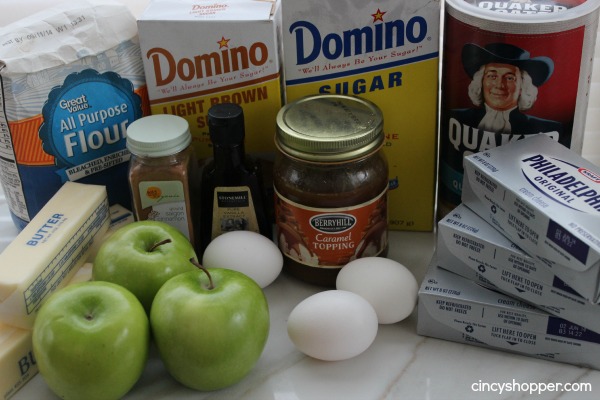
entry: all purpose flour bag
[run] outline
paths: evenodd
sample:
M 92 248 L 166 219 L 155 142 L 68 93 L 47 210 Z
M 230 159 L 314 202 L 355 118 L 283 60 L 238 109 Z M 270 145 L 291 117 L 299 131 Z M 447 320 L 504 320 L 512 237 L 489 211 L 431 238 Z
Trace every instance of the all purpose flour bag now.
M 148 102 L 135 18 L 124 4 L 108 0 L 100 2 L 82 1 L 72 4 L 64 3 L 8 25 L 0 30 L 0 177 L 14 222 L 20 228 L 24 227 L 65 182 L 70 181 L 107 186 L 110 204 L 118 203 L 130 209 L 130 197 L 127 179 L 129 154 L 125 147 L 126 128 L 130 123 L 148 113 Z

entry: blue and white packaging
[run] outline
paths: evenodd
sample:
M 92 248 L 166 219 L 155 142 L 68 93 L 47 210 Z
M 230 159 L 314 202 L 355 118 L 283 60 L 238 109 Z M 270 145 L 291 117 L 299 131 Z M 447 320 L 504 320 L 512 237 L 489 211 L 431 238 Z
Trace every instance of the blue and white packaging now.
M 493 290 L 488 289 L 468 279 L 438 267 L 435 254 L 418 292 L 418 311 L 417 334 L 426 336 L 529 356 L 542 359 L 572 364 L 600 370 L 600 334 L 574 323 L 546 312 L 519 300 Z
M 543 262 L 568 285 L 589 301 L 596 303 L 600 302 L 600 168 L 544 135 L 535 136 L 465 157 L 464 163 L 465 173 L 463 181 L 462 202 L 501 232 L 527 253 Z
M 539 260 L 530 256 L 464 205 L 460 205 L 438 222 L 437 247 L 438 262 L 439 266 L 485 286 L 502 292 L 536 306 L 550 313 L 600 333 L 600 305 L 587 301 L 560 279 L 551 268 Z
M 127 125 L 149 112 L 146 85 L 137 33 L 136 19 L 125 4 L 115 0 L 83 0 L 78 2 L 61 2 L 3 27 L 0 31 L 0 82 L 2 93 L 0 97 L 0 178 L 14 224 L 20 229 L 27 225 L 59 189 L 67 182 L 73 182 L 106 186 L 110 205 L 119 204 L 130 209 L 130 196 L 127 176 L 130 153 L 125 147 Z

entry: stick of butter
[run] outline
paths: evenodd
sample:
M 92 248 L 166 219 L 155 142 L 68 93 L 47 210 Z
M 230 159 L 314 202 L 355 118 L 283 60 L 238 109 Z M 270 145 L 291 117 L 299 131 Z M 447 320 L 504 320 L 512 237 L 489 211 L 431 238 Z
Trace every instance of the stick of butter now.
M 0 369 L 2 372 L 0 375 L 0 398 L 5 400 L 11 397 L 26 383 L 37 374 L 38 370 L 33 354 L 32 343 L 32 335 L 31 331 L 0 324 Z
M 38 368 L 33 354 L 32 341 L 32 331 L 13 327 L 6 325 L 0 324 L 0 372 L 0 400 L 6 400 L 10 398 L 34 376 L 38 373 Z M 83 265 L 74 275 L 69 281 L 67 285 L 91 280 L 92 264 L 88 262 Z
M 104 186 L 66 182 L 61 188 L 19 234 L 0 255 L 0 323 L 22 328 L 31 329 L 38 310 L 45 299 L 58 288 L 63 287 L 84 263 L 87 259 L 94 241 L 102 238 L 109 226 L 109 210 L 106 190 Z

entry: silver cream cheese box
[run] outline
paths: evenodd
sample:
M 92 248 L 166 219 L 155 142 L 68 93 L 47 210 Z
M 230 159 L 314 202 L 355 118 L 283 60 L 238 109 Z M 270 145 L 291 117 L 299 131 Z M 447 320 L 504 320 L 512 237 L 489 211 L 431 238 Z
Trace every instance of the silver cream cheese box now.
M 534 136 L 465 157 L 464 162 L 465 172 L 462 187 L 462 202 L 495 227 L 522 249 L 548 265 L 565 282 L 585 298 L 595 303 L 600 301 L 599 279 L 600 275 L 600 168 L 544 135 Z
M 422 282 L 418 296 L 418 314 L 417 333 L 421 335 L 525 355 L 548 360 L 567 363 L 600 370 L 600 334 L 548 313 L 511 297 L 483 287 L 475 282 L 438 267 L 434 256 L 428 271 Z
M 552 269 L 540 261 L 528 255 L 465 205 L 460 205 L 438 222 L 437 244 L 438 266 L 491 288 L 528 302 L 550 313 L 591 329 L 600 333 L 600 305 L 587 301 L 555 275 Z

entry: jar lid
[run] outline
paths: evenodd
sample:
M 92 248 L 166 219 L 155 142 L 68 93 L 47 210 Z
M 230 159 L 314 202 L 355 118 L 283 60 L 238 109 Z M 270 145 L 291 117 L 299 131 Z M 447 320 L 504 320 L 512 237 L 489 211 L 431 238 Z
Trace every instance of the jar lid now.
M 367 155 L 382 145 L 384 139 L 383 130 L 383 117 L 381 111 L 374 103 L 361 98 L 342 95 L 316 95 L 302 98 L 285 106 L 278 112 L 277 121 L 276 143 L 281 150 L 291 156 L 310 161 L 324 161 L 332 162 L 348 160 Z
M 132 123 L 127 128 L 127 134 L 126 145 L 128 150 L 136 156 L 159 157 L 175 154 L 183 150 L 188 147 L 192 140 L 188 122 L 183 118 L 178 116 L 167 114 L 158 114 L 140 118 Z

